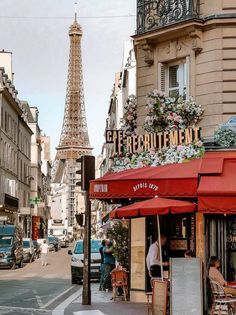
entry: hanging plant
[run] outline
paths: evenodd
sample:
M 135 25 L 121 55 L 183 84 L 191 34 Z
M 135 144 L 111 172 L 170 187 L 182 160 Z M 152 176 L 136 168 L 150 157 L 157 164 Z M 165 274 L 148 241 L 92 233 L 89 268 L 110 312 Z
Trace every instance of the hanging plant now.
M 228 129 L 221 127 L 214 133 L 214 141 L 219 145 L 223 147 L 228 147 L 236 145 L 236 133 L 234 130 L 230 129 Z
M 165 93 L 155 90 L 147 94 L 147 104 L 146 106 L 148 110 L 144 125 L 144 130 L 148 132 L 156 132 L 160 131 L 164 129 L 171 130 L 171 129 L 186 128 L 194 125 L 202 118 L 203 112 L 201 105 L 198 105 L 190 96 L 190 100 L 184 100 L 183 97 L 175 98 L 166 97 Z
M 129 136 L 136 133 L 137 121 L 137 100 L 135 96 L 136 95 L 131 94 L 128 98 L 125 105 L 124 105 L 123 124 L 121 128 L 125 133 L 125 135 Z

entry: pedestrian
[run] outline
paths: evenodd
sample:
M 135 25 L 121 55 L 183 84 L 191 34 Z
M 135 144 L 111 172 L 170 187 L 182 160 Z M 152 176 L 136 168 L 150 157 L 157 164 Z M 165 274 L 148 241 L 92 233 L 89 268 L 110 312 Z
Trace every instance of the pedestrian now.
M 46 266 L 47 264 L 47 259 L 49 248 L 48 243 L 47 245 L 46 240 L 44 240 L 40 247 L 41 253 L 41 264 L 42 266 Z
M 111 241 L 107 241 L 105 246 L 103 250 L 104 256 L 104 277 L 103 290 L 105 290 L 107 291 L 112 289 L 111 284 L 111 272 L 115 267 L 115 259 L 113 255 L 113 245 Z
M 101 248 L 100 246 L 99 250 L 101 257 L 100 273 L 100 284 L 99 291 L 102 291 L 103 290 L 104 282 L 104 253 L 103 251 L 106 244 L 106 240 L 102 240 L 101 244 Z
M 150 278 L 155 277 L 161 278 L 161 268 L 160 251 L 158 239 L 156 242 L 151 245 L 150 245 L 148 253 L 146 259 L 147 268 L 149 273 Z M 161 248 L 166 244 L 166 236 L 162 234 L 160 238 L 160 242 Z M 164 266 L 169 266 L 169 263 L 165 261 L 161 263 Z

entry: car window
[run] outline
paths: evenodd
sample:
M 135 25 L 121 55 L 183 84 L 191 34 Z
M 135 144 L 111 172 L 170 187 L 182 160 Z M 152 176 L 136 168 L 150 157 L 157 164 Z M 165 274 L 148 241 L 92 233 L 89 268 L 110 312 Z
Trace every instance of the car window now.
M 101 241 L 99 240 L 91 240 L 90 249 L 91 247 L 91 253 L 99 253 L 99 249 L 101 245 Z M 82 254 L 83 252 L 83 241 L 79 241 L 78 243 L 77 241 L 74 252 L 76 254 Z
M 7 247 L 11 246 L 13 241 L 13 237 L 11 236 L 0 236 L 0 247 Z
M 29 248 L 30 246 L 30 242 L 27 240 L 23 240 L 23 248 Z
M 99 253 L 99 249 L 101 246 L 101 241 L 99 240 L 91 240 L 91 253 Z

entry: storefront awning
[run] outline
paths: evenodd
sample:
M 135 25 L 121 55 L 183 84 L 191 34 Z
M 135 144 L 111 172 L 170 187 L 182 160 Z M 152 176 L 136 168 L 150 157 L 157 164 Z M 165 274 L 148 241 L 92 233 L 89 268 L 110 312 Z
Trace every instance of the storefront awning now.
M 110 212 L 110 218 L 113 219 L 130 218 L 135 217 L 155 215 L 164 215 L 170 213 L 174 214 L 185 213 L 189 213 L 194 211 L 196 206 L 195 204 L 185 201 L 163 198 L 153 198 L 151 199 L 134 203 L 130 205 L 119 208 Z
M 160 197 L 175 198 L 191 198 L 196 197 L 198 181 L 198 176 L 201 165 L 201 159 L 196 159 L 191 161 L 184 163 L 153 167 L 146 167 L 128 170 L 117 173 L 112 173 L 104 175 L 103 177 L 92 181 L 90 181 L 90 198 L 95 199 L 111 199 L 134 198 L 141 198 L 143 199 L 152 198 L 156 196 Z
M 228 159 L 224 159 L 223 164 L 222 170 L 220 174 L 209 175 L 203 176 L 202 174 L 198 190 L 198 210 L 206 213 L 223 214 L 236 214 L 236 159 Z

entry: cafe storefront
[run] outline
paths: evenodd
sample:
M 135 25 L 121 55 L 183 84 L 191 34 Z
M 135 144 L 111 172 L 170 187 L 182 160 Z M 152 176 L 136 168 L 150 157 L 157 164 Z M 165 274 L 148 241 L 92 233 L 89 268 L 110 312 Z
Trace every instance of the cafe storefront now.
M 192 160 L 186 163 L 175 164 L 156 167 L 146 167 L 138 169 L 133 169 L 106 175 L 101 178 L 90 182 L 90 198 L 94 198 L 123 205 L 128 205 L 138 201 L 157 197 L 162 198 L 186 201 L 196 205 L 194 211 L 177 213 L 160 213 L 160 232 L 167 235 L 168 241 L 164 253 L 167 258 L 174 257 L 182 257 L 186 250 L 191 249 L 204 263 L 205 277 L 209 257 L 216 254 L 222 261 L 222 273 L 228 281 L 234 280 L 236 264 L 235 260 L 236 254 L 236 182 L 234 178 L 236 171 L 236 152 L 222 152 L 206 152 L 203 158 Z M 157 224 L 156 215 L 137 213 L 129 216 L 130 220 L 130 296 L 132 301 L 145 301 L 145 292 L 149 289 L 149 281 L 146 268 L 145 259 L 149 247 L 157 238 Z M 119 207 L 115 216 L 119 218 Z M 120 218 L 126 217 L 121 214 Z M 114 218 L 114 210 L 112 215 Z

